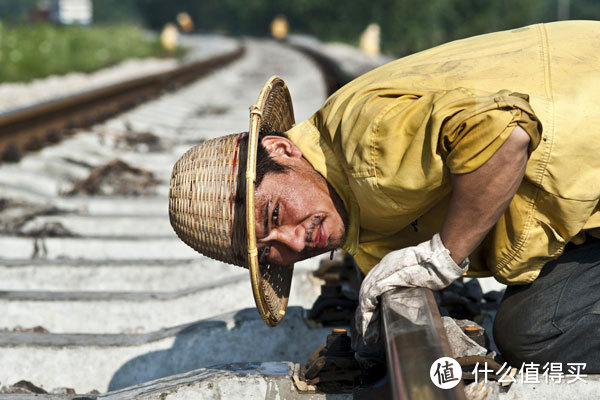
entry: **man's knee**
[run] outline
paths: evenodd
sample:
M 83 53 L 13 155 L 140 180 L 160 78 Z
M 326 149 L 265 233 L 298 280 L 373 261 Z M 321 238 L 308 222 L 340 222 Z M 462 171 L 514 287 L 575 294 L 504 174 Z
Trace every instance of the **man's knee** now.
M 520 288 L 509 288 L 505 297 L 496 315 L 493 328 L 494 340 L 503 357 L 513 365 L 526 361 L 526 356 L 536 353 L 547 345 L 549 339 L 561 333 L 552 323 L 552 314 L 545 310 L 541 309 L 537 303 L 521 295 Z
M 504 359 L 513 365 L 519 364 L 524 361 L 522 356 L 526 351 L 530 350 L 533 343 L 526 333 L 526 319 L 524 315 L 503 313 L 499 310 L 494 321 L 493 334 L 495 343 Z
M 542 366 L 546 363 L 563 363 L 563 371 L 569 363 L 586 363 L 586 373 L 600 373 L 600 338 L 590 336 L 590 332 L 597 332 L 600 327 L 600 314 L 590 313 L 584 316 L 564 332 L 557 328 L 545 338 L 532 335 L 527 323 L 527 319 L 511 318 L 507 319 L 505 315 L 500 314 L 500 318 L 496 318 L 494 325 L 494 340 L 504 359 L 515 367 L 519 367 L 524 363 L 536 363 Z

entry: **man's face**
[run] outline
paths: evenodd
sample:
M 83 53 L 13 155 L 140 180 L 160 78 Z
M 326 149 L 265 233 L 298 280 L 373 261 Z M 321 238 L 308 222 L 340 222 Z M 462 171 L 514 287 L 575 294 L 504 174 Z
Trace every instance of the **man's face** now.
M 257 245 L 260 263 L 286 265 L 341 247 L 344 241 L 345 231 L 345 211 L 341 201 L 331 186 L 312 167 L 301 155 L 297 147 L 287 139 L 269 136 L 262 140 L 264 145 L 277 162 L 290 166 L 291 170 L 284 173 L 267 173 L 255 193 L 255 213 Z M 282 150 L 280 141 L 286 141 Z M 275 138 L 271 143 L 268 138 Z M 274 152 L 271 144 L 276 146 Z

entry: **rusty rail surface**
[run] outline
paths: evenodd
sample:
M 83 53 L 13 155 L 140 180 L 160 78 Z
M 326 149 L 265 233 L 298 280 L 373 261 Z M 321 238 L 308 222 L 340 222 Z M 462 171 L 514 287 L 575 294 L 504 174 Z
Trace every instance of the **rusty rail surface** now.
M 246 49 L 242 46 L 236 50 L 208 59 L 187 64 L 175 69 L 111 85 L 6 113 L 0 115 L 0 161 L 18 161 L 23 152 L 37 150 L 46 144 L 55 142 L 75 128 L 87 127 L 112 116 L 146 100 L 155 97 L 164 91 L 174 89 L 195 80 L 213 70 L 240 58 Z
M 430 369 L 435 360 L 441 357 L 452 357 L 439 311 L 431 290 L 424 288 L 401 288 L 386 293 L 382 296 L 381 311 L 390 383 L 395 400 L 404 399 L 465 399 L 462 382 L 452 389 L 441 389 L 434 385 L 430 377 Z

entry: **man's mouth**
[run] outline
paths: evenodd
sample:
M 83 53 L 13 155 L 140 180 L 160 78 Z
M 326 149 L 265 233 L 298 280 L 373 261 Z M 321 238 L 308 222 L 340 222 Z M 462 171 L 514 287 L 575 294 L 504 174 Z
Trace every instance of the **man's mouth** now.
M 323 221 L 319 224 L 315 234 L 314 242 L 315 248 L 320 249 L 324 248 L 327 246 L 328 240 L 327 233 L 323 225 Z

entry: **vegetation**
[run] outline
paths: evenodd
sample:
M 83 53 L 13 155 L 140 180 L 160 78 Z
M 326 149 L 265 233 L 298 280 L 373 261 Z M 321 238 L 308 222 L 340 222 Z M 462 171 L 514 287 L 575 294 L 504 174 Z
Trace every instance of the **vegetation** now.
M 14 24 L 0 22 L 0 82 L 25 81 L 53 74 L 62 74 L 73 71 L 87 72 L 111 65 L 128 58 L 137 57 L 162 56 L 166 55 L 158 40 L 148 38 L 141 28 L 131 25 L 80 27 L 72 26 L 56 26 L 48 24 Z
M 452 40 L 489 32 L 515 28 L 533 23 L 555 21 L 559 16 L 559 5 L 566 5 L 569 19 L 600 19 L 600 2 L 596 0 L 355 0 L 201 0 L 133 0 L 137 5 L 136 16 L 149 26 L 156 29 L 173 19 L 177 13 L 184 10 L 191 14 L 198 28 L 204 31 L 219 32 L 237 35 L 268 35 L 270 22 L 276 15 L 284 15 L 288 19 L 292 33 L 306 33 L 328 41 L 334 40 L 357 44 L 361 33 L 368 24 L 375 22 L 381 26 L 383 52 L 398 56 L 402 56 Z M 96 0 L 97 6 L 108 0 Z

